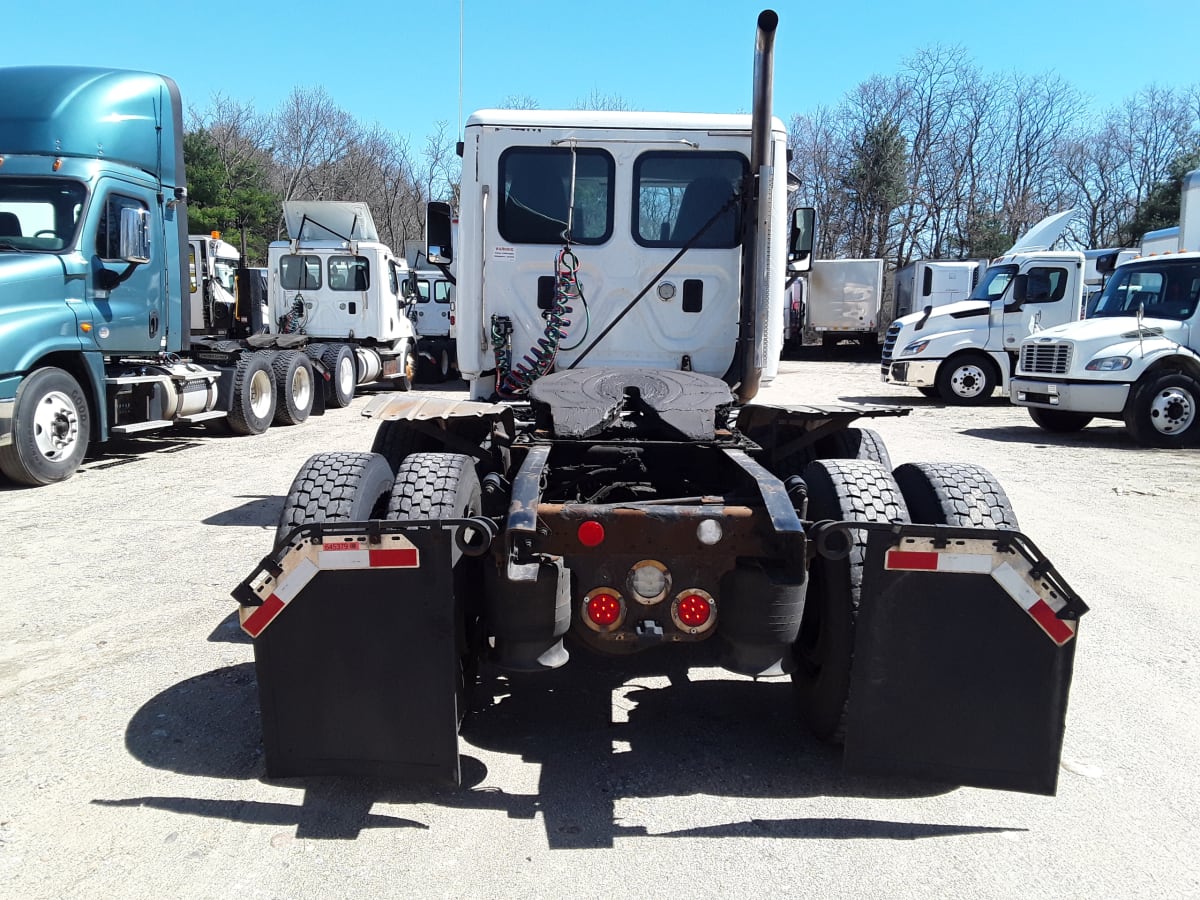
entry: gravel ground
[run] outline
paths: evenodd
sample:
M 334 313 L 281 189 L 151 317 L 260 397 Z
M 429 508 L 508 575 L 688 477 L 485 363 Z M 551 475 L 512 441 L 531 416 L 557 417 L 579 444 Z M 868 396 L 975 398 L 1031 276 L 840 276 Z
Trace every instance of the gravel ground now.
M 1026 532 L 1092 607 L 1082 627 L 1057 798 L 844 775 L 838 756 L 793 722 L 786 681 L 740 679 L 706 668 L 672 680 L 628 670 L 566 668 L 542 679 L 486 679 L 495 703 L 463 727 L 463 789 L 414 788 L 382 781 L 324 778 L 265 780 L 252 647 L 237 627 L 229 591 L 267 551 L 282 502 L 298 466 L 314 451 L 369 449 L 375 425 L 355 413 L 367 402 L 249 440 L 182 430 L 108 446 L 65 484 L 31 491 L 0 486 L 0 537 L 6 549 L 0 639 L 0 880 L 7 896 L 159 898 L 386 896 L 513 897 L 607 896 L 1200 897 L 1197 748 L 1200 744 L 1196 565 L 1200 540 L 1194 451 L 1140 450 L 1114 423 L 1063 437 L 1039 432 L 1025 412 L 1000 400 L 972 409 L 952 408 L 879 382 L 877 362 L 844 357 L 792 360 L 761 399 L 795 403 L 860 402 L 913 408 L 909 416 L 874 420 L 894 461 L 964 461 L 989 467 L 1004 485 Z

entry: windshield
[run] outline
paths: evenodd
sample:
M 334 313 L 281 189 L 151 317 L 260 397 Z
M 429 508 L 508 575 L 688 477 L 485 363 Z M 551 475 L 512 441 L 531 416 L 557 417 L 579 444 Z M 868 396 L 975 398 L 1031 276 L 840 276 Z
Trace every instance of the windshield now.
M 1200 262 L 1157 260 L 1123 266 L 1117 269 L 1107 283 L 1091 317 L 1136 316 L 1140 305 L 1144 316 L 1181 321 L 1190 317 L 1195 310 L 1200 299 Z
M 1018 265 L 1002 265 L 989 267 L 978 284 L 972 292 L 969 299 L 973 300 L 992 301 L 1002 296 L 1007 289 L 1013 277 L 1018 271 Z
M 62 178 L 8 178 L 0 178 L 0 250 L 59 251 L 72 247 L 87 191 L 82 183 Z

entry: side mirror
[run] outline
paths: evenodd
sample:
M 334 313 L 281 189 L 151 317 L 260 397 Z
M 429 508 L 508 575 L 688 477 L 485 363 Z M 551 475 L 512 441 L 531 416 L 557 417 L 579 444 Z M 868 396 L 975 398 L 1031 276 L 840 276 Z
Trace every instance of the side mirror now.
M 150 263 L 150 215 L 148 210 L 128 207 L 121 208 L 120 221 L 119 250 L 121 259 L 132 265 Z
M 1112 273 L 1116 267 L 1119 251 L 1113 251 L 1113 252 L 1100 255 L 1095 259 L 1097 273 L 1101 275 L 1107 275 Z
M 426 219 L 426 255 L 429 262 L 436 265 L 449 265 L 453 260 L 452 232 L 451 225 L 451 209 L 449 204 L 445 202 L 432 201 L 427 204 Z
M 803 207 L 793 210 L 788 245 L 789 258 L 788 267 L 789 272 L 806 272 L 811 269 L 815 232 L 815 210 L 810 207 Z

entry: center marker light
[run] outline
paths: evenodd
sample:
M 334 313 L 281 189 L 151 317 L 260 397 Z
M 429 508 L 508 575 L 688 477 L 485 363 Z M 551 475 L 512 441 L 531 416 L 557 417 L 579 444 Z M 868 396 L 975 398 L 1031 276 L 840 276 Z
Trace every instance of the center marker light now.
M 603 526 L 600 522 L 593 520 L 587 520 L 580 524 L 577 531 L 577 537 L 580 543 L 586 547 L 595 547 L 601 544 L 605 538 L 605 531 Z

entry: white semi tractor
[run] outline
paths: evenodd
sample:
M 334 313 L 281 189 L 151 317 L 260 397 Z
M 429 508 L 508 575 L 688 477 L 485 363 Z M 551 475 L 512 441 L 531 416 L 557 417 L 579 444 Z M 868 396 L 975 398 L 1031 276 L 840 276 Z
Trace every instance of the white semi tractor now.
M 1042 330 L 1024 339 L 1011 389 L 1012 402 L 1027 407 L 1034 421 L 1049 432 L 1079 431 L 1095 418 L 1123 421 L 1134 441 L 1146 446 L 1177 447 L 1194 443 L 1200 435 L 1200 261 L 1200 169 L 1187 174 L 1183 187 L 1180 228 L 1173 230 L 1176 244 L 1164 250 L 1161 232 L 1152 237 L 1143 254 L 1117 263 L 1087 320 Z
M 273 551 L 233 593 L 254 645 L 268 775 L 367 774 L 459 781 L 458 729 L 479 660 L 549 678 L 579 652 L 666 666 L 716 665 L 750 676 L 791 676 L 798 714 L 816 736 L 845 744 L 846 764 L 861 771 L 914 774 L 1008 789 L 1054 792 L 1078 616 L 1087 608 L 1020 531 L 1002 490 L 982 468 L 960 464 L 891 464 L 879 434 L 850 424 L 863 416 L 897 415 L 895 408 L 772 404 L 754 399 L 778 368 L 785 279 L 811 258 L 812 210 L 787 214 L 787 131 L 770 110 L 775 12 L 758 17 L 752 115 L 485 109 L 466 120 L 458 242 L 445 204 L 430 204 L 427 232 L 429 261 L 456 265 L 459 358 L 470 399 L 384 395 L 364 411 L 381 421 L 371 452 L 318 452 L 303 465 L 286 498 Z
M 380 240 L 368 204 L 348 201 L 285 201 L 283 205 L 289 240 L 273 242 L 268 248 L 269 292 L 268 330 L 274 334 L 303 335 L 308 355 L 323 362 L 332 375 L 325 388 L 330 406 L 347 407 L 359 385 L 384 383 L 399 390 L 410 390 L 415 379 L 417 363 L 417 333 L 407 311 L 413 300 L 407 263 Z
M 1079 319 L 1082 311 L 1084 256 L 1078 251 L 1049 251 L 1074 216 L 1074 209 L 1046 218 L 1018 240 L 1010 250 L 987 266 L 968 300 L 926 309 L 895 320 L 886 333 L 881 365 L 881 378 L 885 383 L 912 386 L 924 395 L 955 404 L 979 404 L 990 398 L 997 387 L 1007 394 L 1020 343 L 1031 331 Z

